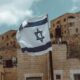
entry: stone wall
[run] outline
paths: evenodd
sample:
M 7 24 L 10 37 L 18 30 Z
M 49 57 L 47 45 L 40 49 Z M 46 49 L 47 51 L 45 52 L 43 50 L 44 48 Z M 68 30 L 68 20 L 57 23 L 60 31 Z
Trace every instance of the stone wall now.
M 57 71 L 57 74 L 59 74 L 63 77 L 61 77 L 61 80 L 73 80 L 71 77 L 72 75 L 71 71 L 74 72 L 76 71 L 74 70 L 76 70 L 80 71 L 80 60 L 76 58 L 72 58 L 68 59 L 67 56 L 67 46 L 65 45 L 53 45 L 53 63 L 54 73 Z M 54 77 L 57 75 L 55 74 L 54 74 Z M 79 74 L 80 74 L 80 73 L 79 72 Z M 57 79 L 55 79 L 55 80 L 56 80 Z
M 18 55 L 18 68 L 17 66 L 18 70 L 17 68 L 18 72 L 17 70 L 18 74 L 17 72 L 18 76 L 18 80 L 26 80 L 25 77 L 42 77 L 43 80 L 48 80 L 49 76 L 49 67 L 48 58 L 48 54 L 43 55 L 39 56 L 32 56 L 22 53 L 19 49 L 17 53 Z

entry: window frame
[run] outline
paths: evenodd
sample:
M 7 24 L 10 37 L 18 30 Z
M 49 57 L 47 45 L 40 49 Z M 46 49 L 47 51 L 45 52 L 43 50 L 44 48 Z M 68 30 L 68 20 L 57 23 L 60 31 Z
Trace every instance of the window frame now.
M 63 80 L 63 70 L 54 70 L 54 80 Z M 60 75 L 61 79 L 56 79 L 56 75 Z
M 74 78 L 74 74 L 80 74 L 80 69 L 76 69 L 74 70 L 70 70 L 70 80 L 76 80 Z
M 41 77 L 42 79 L 43 80 L 43 73 L 28 73 L 24 74 L 24 80 L 26 80 L 26 78 L 33 77 Z

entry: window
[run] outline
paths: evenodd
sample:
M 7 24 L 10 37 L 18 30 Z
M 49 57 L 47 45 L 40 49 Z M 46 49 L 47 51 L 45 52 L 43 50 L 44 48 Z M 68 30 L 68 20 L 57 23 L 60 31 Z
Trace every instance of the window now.
M 17 66 L 17 58 L 15 57 L 14 57 L 7 59 L 3 59 L 3 67 L 10 68 L 15 67 L 13 66 Z
M 64 23 L 66 21 L 65 17 L 64 19 Z
M 73 69 L 71 70 L 70 71 L 70 76 L 71 80 L 80 80 L 80 69 L 74 69 L 76 70 Z
M 10 68 L 14 67 L 13 66 L 12 60 L 10 59 L 6 60 L 4 60 L 3 63 L 3 67 Z
M 64 32 L 66 35 L 66 30 Z
M 0 54 L 0 64 L 2 64 L 2 56 Z
M 2 40 L 4 40 L 4 36 L 2 36 Z
M 55 30 L 55 37 L 57 38 L 62 37 L 62 35 L 61 26 L 57 26 Z
M 51 33 L 50 32 L 50 37 L 53 38 L 53 34 Z
M 70 16 L 67 18 L 76 18 L 74 16 Z
M 60 21 L 57 21 L 57 24 L 60 24 Z
M 74 80 L 80 80 L 80 74 L 74 74 Z
M 74 22 L 70 22 L 69 25 L 70 27 L 74 26 Z
M 43 80 L 43 73 L 27 73 L 25 74 L 24 75 L 24 80 Z
M 78 33 L 78 28 L 76 28 L 76 33 Z
M 7 46 L 9 46 L 9 43 L 7 43 Z
M 26 80 L 42 80 L 42 77 L 27 77 Z
M 0 54 L 0 59 L 2 59 L 2 56 Z
M 61 75 L 57 74 L 56 77 L 57 80 L 60 80 L 61 79 Z
M 8 40 L 8 35 L 6 37 Z
M 54 80 L 63 80 L 63 70 L 54 70 Z

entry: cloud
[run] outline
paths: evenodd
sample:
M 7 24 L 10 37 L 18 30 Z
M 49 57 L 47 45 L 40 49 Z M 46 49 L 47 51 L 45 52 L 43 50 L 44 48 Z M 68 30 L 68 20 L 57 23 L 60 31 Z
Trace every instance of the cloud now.
M 78 7 L 77 6 L 73 6 L 70 11 L 73 12 L 77 11 L 78 9 Z
M 33 4 L 39 2 L 39 0 L 0 0 L 0 24 L 4 24 L 2 23 L 6 24 L 4 23 L 12 25 L 10 24 L 17 24 L 21 19 L 22 21 L 25 17 L 28 18 L 34 16 L 34 13 L 32 9 L 31 8 Z
M 75 12 L 79 10 L 80 4 L 78 6 L 78 3 L 80 3 L 80 0 L 72 0 L 72 6 L 70 10 L 70 12 Z
M 79 0 L 71 0 L 75 3 L 79 2 Z

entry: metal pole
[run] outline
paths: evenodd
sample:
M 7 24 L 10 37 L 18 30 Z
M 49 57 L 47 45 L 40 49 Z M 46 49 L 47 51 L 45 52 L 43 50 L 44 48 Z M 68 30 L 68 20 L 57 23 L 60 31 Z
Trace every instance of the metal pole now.
M 50 72 L 51 80 L 54 80 L 53 68 L 53 64 L 52 55 L 52 51 L 49 51 L 49 60 L 50 68 Z

